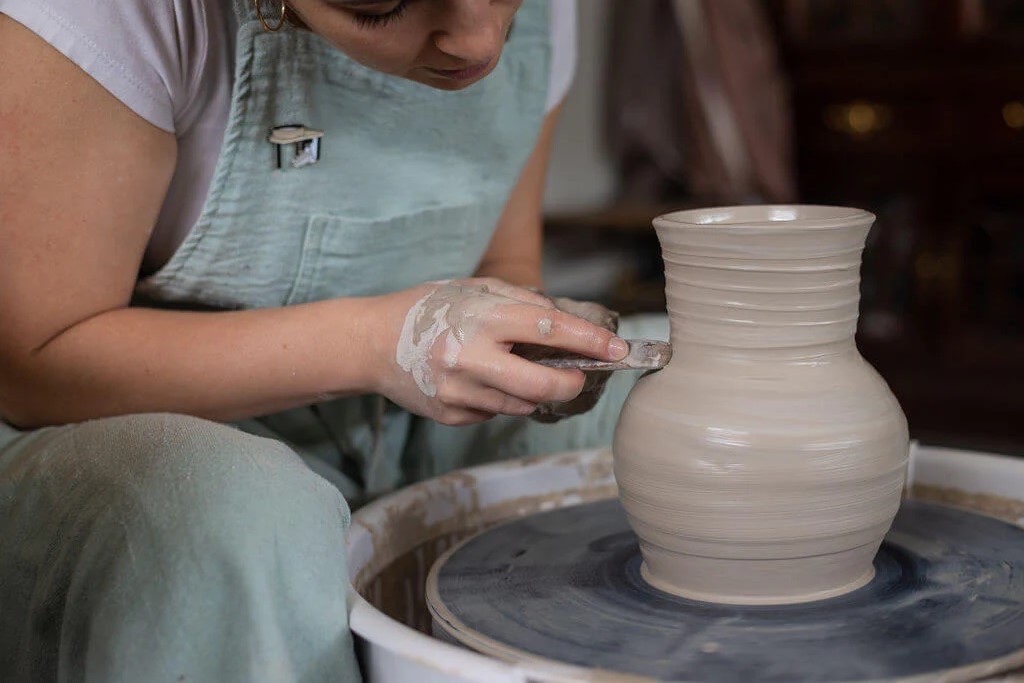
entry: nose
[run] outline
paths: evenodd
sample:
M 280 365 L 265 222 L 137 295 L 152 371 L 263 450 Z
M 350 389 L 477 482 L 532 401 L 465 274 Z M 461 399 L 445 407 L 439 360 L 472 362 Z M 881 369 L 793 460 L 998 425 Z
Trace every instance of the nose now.
M 501 12 L 496 11 L 491 5 L 490 0 L 448 0 L 433 36 L 434 43 L 439 50 L 450 56 L 469 63 L 481 63 L 491 59 L 500 52 L 505 40 L 505 31 Z

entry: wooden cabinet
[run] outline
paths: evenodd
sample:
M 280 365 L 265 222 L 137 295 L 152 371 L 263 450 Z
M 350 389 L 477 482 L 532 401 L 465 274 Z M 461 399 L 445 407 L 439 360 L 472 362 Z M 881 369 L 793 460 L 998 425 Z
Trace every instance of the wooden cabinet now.
M 861 315 L 857 344 L 890 384 L 908 413 L 912 435 L 928 442 L 1024 454 L 1024 0 L 765 0 L 779 37 L 791 89 L 798 182 L 801 202 L 859 206 L 874 211 L 878 218 L 864 254 Z M 660 206 L 620 206 L 583 215 L 551 217 L 551 242 L 573 256 L 601 248 L 632 254 L 606 292 L 596 297 L 625 312 L 664 310 L 660 262 L 650 219 L 660 212 L 718 201 L 681 195 Z
M 1024 454 L 1024 0 L 765 0 L 779 35 L 791 88 L 799 191 L 802 202 L 862 206 L 879 216 L 864 255 L 859 346 L 889 382 L 907 411 L 913 436 L 929 442 Z M 684 196 L 666 199 L 665 206 L 631 206 L 551 219 L 552 238 L 569 255 L 600 247 L 632 253 L 603 301 L 625 312 L 664 309 L 658 249 L 649 221 L 658 212 L 715 201 Z
M 925 439 L 1024 453 L 1024 0 L 776 0 L 769 3 L 780 36 L 792 90 L 799 186 L 803 202 L 857 205 L 879 215 L 865 257 L 859 342 L 863 352 L 889 381 L 906 408 L 914 434 Z

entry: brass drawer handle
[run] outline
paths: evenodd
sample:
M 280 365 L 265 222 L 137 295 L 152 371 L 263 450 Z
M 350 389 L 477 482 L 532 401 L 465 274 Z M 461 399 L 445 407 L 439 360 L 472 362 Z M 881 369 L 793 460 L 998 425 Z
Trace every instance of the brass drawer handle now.
M 916 258 L 914 264 L 914 273 L 919 284 L 926 288 L 933 285 L 950 285 L 959 277 L 960 261 L 956 254 L 951 252 L 939 252 L 925 251 Z
M 828 128 L 834 131 L 857 138 L 863 138 L 879 132 L 885 129 L 890 125 L 892 118 L 892 110 L 890 106 L 857 100 L 853 102 L 839 105 L 831 105 L 825 108 L 824 121 Z
M 1002 108 L 1002 115 L 1005 125 L 1012 130 L 1020 130 L 1024 129 L 1024 101 L 1019 100 L 1015 100 L 1006 103 Z

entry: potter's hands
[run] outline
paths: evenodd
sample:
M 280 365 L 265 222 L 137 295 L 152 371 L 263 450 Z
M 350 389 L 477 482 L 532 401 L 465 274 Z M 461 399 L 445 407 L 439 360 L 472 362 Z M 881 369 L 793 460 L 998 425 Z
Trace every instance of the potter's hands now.
M 608 329 L 556 308 L 551 299 L 526 289 L 515 287 L 496 279 L 480 278 L 430 284 L 380 297 L 381 326 L 375 371 L 376 383 L 374 390 L 410 411 L 453 426 L 481 422 L 497 414 L 524 416 L 533 414 L 539 404 L 569 402 L 579 395 L 585 383 L 581 371 L 548 368 L 511 353 L 513 344 L 540 344 L 604 360 L 621 360 L 628 350 L 625 342 Z
M 598 403 L 611 372 L 586 372 L 584 385 L 579 395 L 567 402 L 550 401 L 539 404 L 531 417 L 539 422 L 550 423 L 587 412 Z M 559 297 L 551 300 L 557 308 L 610 331 L 617 332 L 619 317 L 617 313 L 597 303 Z M 512 351 L 530 360 L 538 360 L 564 355 L 557 350 L 546 347 L 517 344 Z

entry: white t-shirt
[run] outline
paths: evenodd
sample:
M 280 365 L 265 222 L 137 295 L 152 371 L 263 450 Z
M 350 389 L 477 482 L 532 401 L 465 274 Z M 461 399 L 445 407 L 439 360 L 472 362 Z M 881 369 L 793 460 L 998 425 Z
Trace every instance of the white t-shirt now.
M 103 0 L 88 2 L 80 0 L 0 0 L 0 12 L 23 24 L 73 61 L 128 107 L 154 125 L 177 136 L 177 166 L 144 256 L 143 273 L 153 272 L 168 260 L 197 221 L 210 185 L 230 111 L 233 75 L 235 18 L 231 0 Z M 551 0 L 552 57 L 547 106 L 549 110 L 563 99 L 571 83 L 576 61 L 576 0 Z

